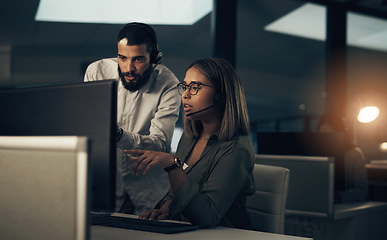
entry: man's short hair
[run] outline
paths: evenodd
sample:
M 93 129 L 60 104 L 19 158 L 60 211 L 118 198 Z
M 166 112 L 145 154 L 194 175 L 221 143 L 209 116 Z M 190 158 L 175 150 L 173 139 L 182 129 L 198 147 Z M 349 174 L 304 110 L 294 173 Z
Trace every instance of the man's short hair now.
M 152 27 L 144 23 L 137 22 L 133 22 L 125 25 L 120 31 L 117 38 L 117 43 L 123 39 L 127 39 L 128 43 L 127 44 L 128 46 L 132 45 L 136 45 L 147 44 L 147 52 L 149 52 L 151 57 L 151 62 L 155 63 L 160 59 L 156 59 L 159 54 L 156 33 Z

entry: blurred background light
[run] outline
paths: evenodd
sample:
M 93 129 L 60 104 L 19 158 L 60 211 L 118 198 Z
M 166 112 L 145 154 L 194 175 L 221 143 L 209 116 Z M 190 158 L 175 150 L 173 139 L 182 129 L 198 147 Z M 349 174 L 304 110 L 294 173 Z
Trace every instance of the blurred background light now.
M 387 142 L 384 142 L 380 144 L 380 150 L 383 152 L 387 152 Z
M 357 117 L 358 121 L 362 123 L 368 123 L 373 121 L 379 116 L 379 112 L 380 112 L 378 107 L 376 106 L 369 106 L 362 108 L 359 112 L 359 113 Z

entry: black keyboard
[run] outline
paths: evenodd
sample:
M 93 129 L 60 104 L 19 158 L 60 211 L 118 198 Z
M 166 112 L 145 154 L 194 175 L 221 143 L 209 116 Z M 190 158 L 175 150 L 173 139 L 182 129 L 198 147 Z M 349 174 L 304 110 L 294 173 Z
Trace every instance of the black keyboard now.
M 189 231 L 194 230 L 199 228 L 196 226 L 186 223 L 152 220 L 148 220 L 140 219 L 132 217 L 116 216 L 112 216 L 111 214 L 91 213 L 91 221 L 92 225 L 98 225 L 112 227 L 128 229 L 144 231 L 162 233 L 167 233 L 165 234 L 173 233 Z

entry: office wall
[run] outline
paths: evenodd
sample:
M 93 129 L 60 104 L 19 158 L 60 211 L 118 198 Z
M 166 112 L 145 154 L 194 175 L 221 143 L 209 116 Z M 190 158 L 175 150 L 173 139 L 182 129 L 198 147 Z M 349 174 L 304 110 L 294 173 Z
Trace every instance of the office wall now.
M 1 45 L 0 43 L 0 82 L 2 85 L 6 85 L 10 84 L 11 74 L 11 46 L 7 44 L 6 44 Z

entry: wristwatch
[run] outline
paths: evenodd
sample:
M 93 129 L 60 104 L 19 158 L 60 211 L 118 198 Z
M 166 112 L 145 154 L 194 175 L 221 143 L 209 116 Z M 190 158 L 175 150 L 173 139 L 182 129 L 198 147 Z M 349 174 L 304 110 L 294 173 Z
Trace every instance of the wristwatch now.
M 179 158 L 174 158 L 174 163 L 172 165 L 165 168 L 164 167 L 165 172 L 169 172 L 174 169 L 180 167 L 182 167 L 183 163 L 181 162 Z

